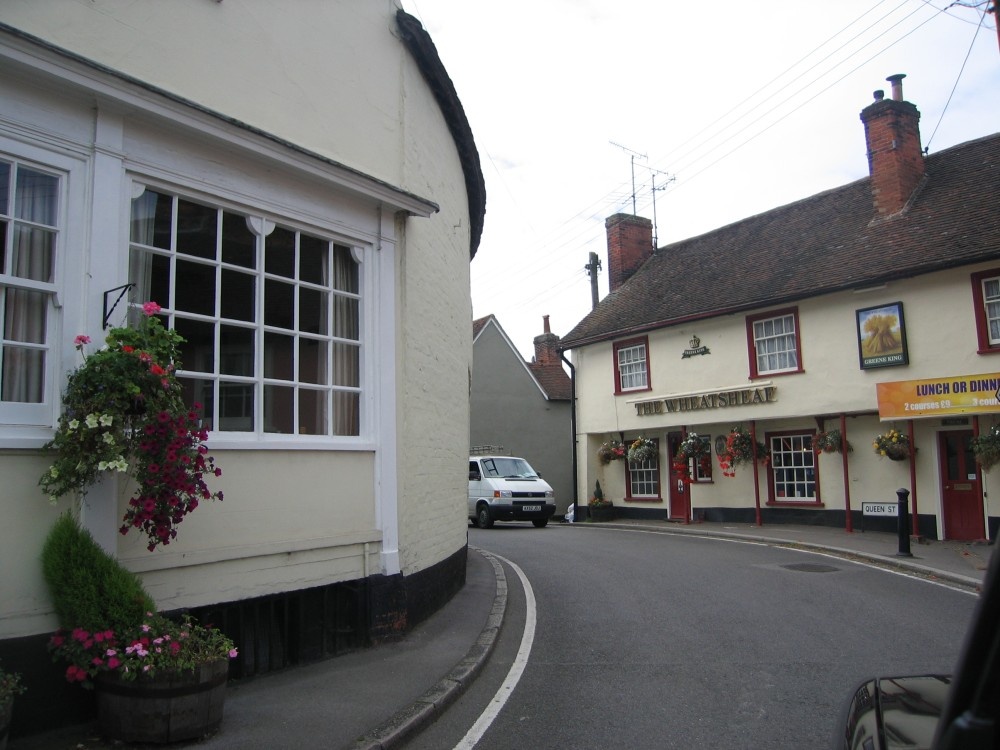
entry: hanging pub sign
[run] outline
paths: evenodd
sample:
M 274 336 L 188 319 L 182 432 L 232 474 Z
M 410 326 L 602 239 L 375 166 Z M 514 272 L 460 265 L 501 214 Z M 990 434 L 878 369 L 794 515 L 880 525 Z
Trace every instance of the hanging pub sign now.
M 902 365 L 908 364 L 908 358 L 902 302 L 895 302 L 889 304 L 856 310 L 856 318 L 860 365 L 861 369 L 869 369 Z
M 967 375 L 942 378 L 876 383 L 879 414 L 880 420 L 907 419 L 969 413 L 1000 413 L 1000 373 L 988 373 L 977 375 Z

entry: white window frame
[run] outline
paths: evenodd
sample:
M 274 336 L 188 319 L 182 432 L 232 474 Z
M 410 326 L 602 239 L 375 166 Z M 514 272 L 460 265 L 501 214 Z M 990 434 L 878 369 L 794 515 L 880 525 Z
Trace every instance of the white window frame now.
M 649 389 L 648 342 L 643 342 L 628 343 L 616 348 L 616 368 L 619 388 L 621 393 Z
M 331 387 L 327 393 L 347 391 L 357 393 L 359 414 L 358 435 L 339 435 L 291 434 L 266 431 L 264 420 L 264 387 L 271 385 L 291 385 L 298 389 L 315 390 L 317 385 L 299 380 L 289 383 L 264 376 L 262 340 L 265 334 L 276 330 L 264 324 L 263 285 L 273 276 L 265 271 L 259 242 L 257 246 L 257 265 L 253 273 L 256 278 L 256 309 L 253 321 L 240 321 L 253 330 L 256 344 L 254 375 L 244 377 L 180 370 L 179 377 L 228 382 L 243 381 L 254 385 L 254 429 L 246 431 L 214 430 L 210 432 L 213 445 L 224 448 L 245 446 L 250 443 L 257 447 L 322 448 L 369 448 L 374 435 L 376 415 L 373 406 L 374 395 L 372 329 L 369 321 L 374 300 L 373 246 L 358 238 L 345 236 L 343 231 L 308 223 L 288 212 L 276 213 L 265 197 L 250 206 L 238 204 L 224 194 L 207 194 L 205 190 L 189 190 L 135 174 L 131 194 L 138 197 L 146 188 L 178 199 L 246 216 L 253 232 L 265 235 L 276 226 L 318 237 L 349 248 L 358 267 L 358 294 L 352 296 L 358 298 L 358 315 L 359 383 L 357 387 Z M 172 309 L 174 289 L 170 289 L 171 301 L 162 305 L 164 314 L 178 314 L 186 319 L 199 317 Z M 228 322 L 218 316 L 202 317 L 207 322 Z M 216 335 L 216 370 L 219 370 L 219 341 Z M 226 267 L 219 257 L 213 264 L 220 268 Z M 133 302 L 141 303 L 145 301 L 137 298 L 133 290 Z M 304 334 L 302 338 L 312 338 L 312 334 Z
M 812 446 L 814 433 L 810 432 L 786 433 L 769 437 L 770 451 L 769 469 L 772 495 L 775 503 L 816 503 L 820 502 L 819 491 L 818 462 Z
M 1000 276 L 985 277 L 981 281 L 983 300 L 983 312 L 986 328 L 988 342 L 990 346 L 1000 346 Z M 994 288 L 990 289 L 991 284 Z
M 79 307 L 78 291 L 75 287 L 68 292 L 64 287 L 64 279 L 82 277 L 82 253 L 69 253 L 66 248 L 85 245 L 83 214 L 84 159 L 68 150 L 50 150 L 26 143 L 21 138 L 9 138 L 0 133 L 0 159 L 54 176 L 59 180 L 56 216 L 52 282 L 44 282 L 26 279 L 0 273 L 0 285 L 7 288 L 29 289 L 47 294 L 45 343 L 37 346 L 45 352 L 41 403 L 0 402 L 0 448 L 38 448 L 50 439 L 59 411 L 61 390 L 64 384 L 65 362 L 71 362 L 74 352 L 71 333 L 67 342 L 62 317 L 62 308 L 68 297 L 75 310 Z M 10 253 L 10 237 L 6 251 Z
M 754 364 L 754 376 L 760 376 L 801 371 L 801 362 L 796 311 L 781 311 L 771 317 L 752 317 L 749 322 L 752 336 Z M 775 366 L 762 366 L 771 359 L 776 360 Z M 780 365 L 782 357 L 787 361 Z M 780 325 L 781 331 L 775 330 Z

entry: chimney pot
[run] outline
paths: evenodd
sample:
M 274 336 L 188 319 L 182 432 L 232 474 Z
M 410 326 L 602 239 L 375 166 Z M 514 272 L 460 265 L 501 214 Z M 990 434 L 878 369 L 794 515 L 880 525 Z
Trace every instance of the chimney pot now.
M 878 102 L 883 100 L 885 95 L 884 90 L 879 89 L 873 92 L 874 101 Z
M 892 99 L 896 101 L 903 101 L 902 86 L 902 79 L 906 77 L 906 74 L 895 74 L 886 78 L 886 79 L 891 85 Z
M 550 330 L 549 315 L 543 315 L 544 333 L 548 334 L 548 333 L 552 332 Z

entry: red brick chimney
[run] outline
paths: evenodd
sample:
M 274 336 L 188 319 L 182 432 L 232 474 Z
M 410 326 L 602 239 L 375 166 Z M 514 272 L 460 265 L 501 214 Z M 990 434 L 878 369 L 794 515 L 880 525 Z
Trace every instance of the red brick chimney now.
M 534 363 L 541 365 L 560 365 L 560 358 L 558 349 L 560 342 L 560 337 L 550 332 L 549 324 L 549 315 L 543 315 L 544 329 L 544 333 L 533 338 L 535 354 Z
M 646 260 L 650 258 L 654 250 L 652 238 L 652 223 L 649 219 L 627 214 L 616 214 L 605 219 L 608 251 L 609 289 L 612 293 L 630 278 Z
M 905 74 L 896 74 L 886 79 L 892 84 L 892 97 L 886 101 L 882 90 L 874 92 L 875 102 L 864 109 L 860 116 L 864 124 L 874 206 L 877 218 L 883 218 L 901 211 L 923 178 L 924 164 L 918 125 L 920 115 L 916 107 L 902 98 L 902 80 Z

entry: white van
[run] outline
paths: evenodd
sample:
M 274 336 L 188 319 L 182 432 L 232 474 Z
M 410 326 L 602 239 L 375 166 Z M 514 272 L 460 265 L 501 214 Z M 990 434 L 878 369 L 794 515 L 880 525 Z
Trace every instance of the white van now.
M 492 527 L 495 521 L 530 520 L 538 528 L 546 526 L 556 509 L 553 489 L 532 468 L 524 458 L 486 455 L 469 457 L 468 518 L 480 528 L 485 529 Z

